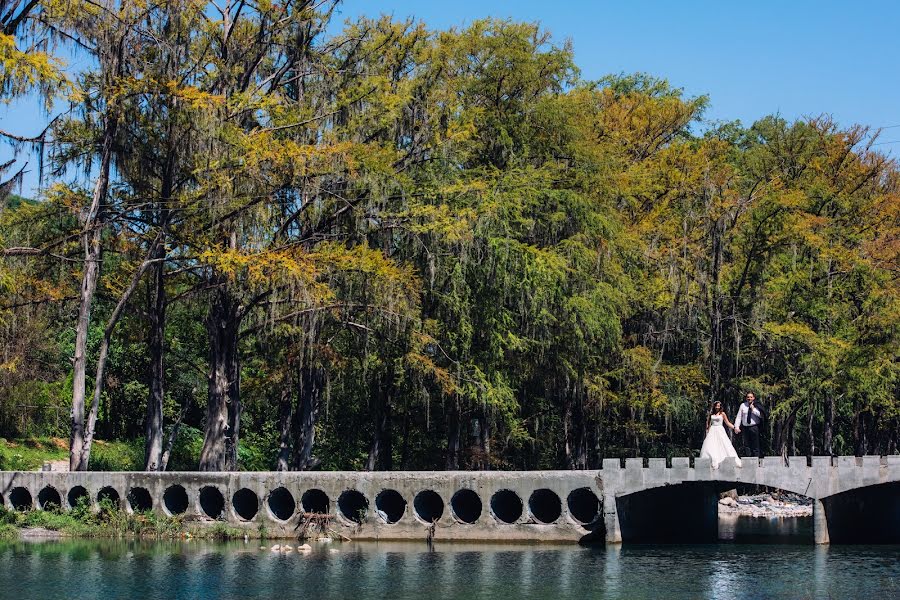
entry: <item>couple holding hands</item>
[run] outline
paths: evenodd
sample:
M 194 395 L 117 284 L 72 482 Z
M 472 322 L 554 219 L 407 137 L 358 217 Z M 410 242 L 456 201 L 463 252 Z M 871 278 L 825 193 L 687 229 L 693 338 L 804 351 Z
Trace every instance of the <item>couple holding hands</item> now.
M 733 429 L 735 433 L 741 435 L 748 450 L 750 456 L 762 458 L 760 443 L 760 427 L 765 418 L 765 409 L 757 402 L 754 392 L 747 392 L 735 418 L 735 424 L 731 423 L 722 409 L 721 401 L 714 401 L 711 413 L 708 418 L 706 427 L 707 433 L 701 449 L 700 458 L 711 458 L 712 467 L 716 468 L 727 457 L 734 457 L 738 466 L 742 464 L 725 430 L 726 425 Z

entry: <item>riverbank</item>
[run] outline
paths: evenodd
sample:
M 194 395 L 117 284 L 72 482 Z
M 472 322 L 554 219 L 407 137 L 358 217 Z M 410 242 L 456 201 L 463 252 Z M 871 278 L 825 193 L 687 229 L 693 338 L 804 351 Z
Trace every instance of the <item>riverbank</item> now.
M 270 537 L 265 528 L 243 529 L 230 526 L 225 523 L 193 524 L 179 517 L 161 516 L 149 511 L 131 513 L 102 503 L 98 511 L 79 506 L 69 511 L 47 510 L 15 511 L 0 506 L 0 536 L 2 540 L 64 538 L 148 539 L 153 540 L 200 539 L 223 541 L 245 539 L 263 539 Z

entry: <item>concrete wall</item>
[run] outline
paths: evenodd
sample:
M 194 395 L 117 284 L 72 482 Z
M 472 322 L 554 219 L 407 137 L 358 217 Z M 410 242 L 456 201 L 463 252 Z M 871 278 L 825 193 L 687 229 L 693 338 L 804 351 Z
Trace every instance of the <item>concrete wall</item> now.
M 95 504 L 99 495 L 113 489 L 126 510 L 149 508 L 161 514 L 183 514 L 185 519 L 207 524 L 220 520 L 239 527 L 256 528 L 263 524 L 270 535 L 294 536 L 304 513 L 325 511 L 332 516 L 332 529 L 354 539 L 435 539 L 576 542 L 591 535 L 600 519 L 601 483 L 595 471 L 541 471 L 533 472 L 264 472 L 206 473 L 186 472 L 150 473 L 88 472 L 82 473 L 0 472 L 0 494 L 6 506 L 27 501 L 30 508 L 40 508 L 39 495 L 61 501 L 64 508 L 83 490 Z M 223 513 L 214 514 L 219 504 Z
M 743 461 L 740 467 L 730 460 L 713 470 L 707 460 L 680 459 L 606 459 L 600 471 L 469 472 L 318 472 L 206 473 L 0 472 L 0 499 L 8 506 L 39 509 L 45 503 L 61 502 L 66 507 L 84 493 L 94 504 L 101 495 L 114 495 L 126 510 L 145 508 L 164 514 L 183 514 L 186 519 L 206 524 L 221 521 L 246 528 L 265 526 L 270 535 L 294 536 L 304 514 L 324 512 L 332 516 L 332 529 L 354 539 L 443 539 L 497 541 L 591 541 L 601 537 L 614 544 L 669 524 L 656 514 L 674 501 L 683 513 L 682 523 L 694 523 L 684 534 L 696 533 L 705 539 L 710 531 L 711 502 L 716 490 L 742 483 L 768 486 L 813 497 L 817 542 L 829 542 L 829 523 L 848 523 L 840 518 L 853 505 L 856 491 L 868 489 L 867 505 L 897 507 L 897 484 L 900 480 L 900 457 L 791 457 L 787 463 L 779 457 Z

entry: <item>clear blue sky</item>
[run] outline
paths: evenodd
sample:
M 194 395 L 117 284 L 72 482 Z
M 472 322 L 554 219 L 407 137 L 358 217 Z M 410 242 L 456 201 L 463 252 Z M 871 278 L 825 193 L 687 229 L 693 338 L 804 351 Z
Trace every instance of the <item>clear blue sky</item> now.
M 489 16 L 541 22 L 558 40 L 571 39 L 583 78 L 594 79 L 610 73 L 643 71 L 665 78 L 691 95 L 708 94 L 712 102 L 707 118 L 721 120 L 739 119 L 747 125 L 763 115 L 778 113 L 790 119 L 827 112 L 843 125 L 857 123 L 880 127 L 900 125 L 900 1 L 862 0 L 855 2 L 796 0 L 705 1 L 697 0 L 559 0 L 552 2 L 533 0 L 345 0 L 340 9 L 339 20 L 387 13 L 399 18 L 415 16 L 434 28 L 446 28 Z M 42 120 L 31 106 L 10 109 L 0 108 L 0 128 L 31 134 Z M 881 141 L 900 140 L 900 126 L 884 130 Z M 900 143 L 879 145 L 879 149 L 897 156 Z M 27 194 L 33 191 L 37 179 L 30 176 L 23 191 Z M 0 148 L 0 160 L 9 153 Z

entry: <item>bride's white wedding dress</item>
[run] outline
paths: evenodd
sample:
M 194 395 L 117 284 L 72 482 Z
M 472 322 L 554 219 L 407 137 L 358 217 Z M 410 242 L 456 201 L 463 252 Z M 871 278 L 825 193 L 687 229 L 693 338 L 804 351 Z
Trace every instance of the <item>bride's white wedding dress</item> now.
M 712 415 L 710 418 L 710 426 L 701 448 L 700 458 L 710 458 L 711 462 L 712 468 L 717 468 L 722 461 L 727 457 L 735 457 L 737 466 L 741 466 L 741 461 L 730 440 L 725 430 L 722 415 Z

